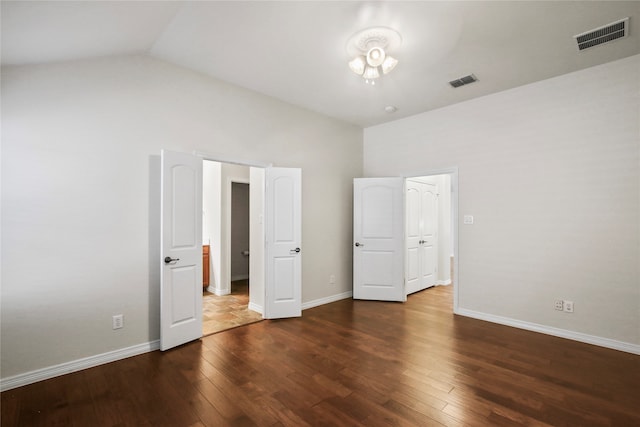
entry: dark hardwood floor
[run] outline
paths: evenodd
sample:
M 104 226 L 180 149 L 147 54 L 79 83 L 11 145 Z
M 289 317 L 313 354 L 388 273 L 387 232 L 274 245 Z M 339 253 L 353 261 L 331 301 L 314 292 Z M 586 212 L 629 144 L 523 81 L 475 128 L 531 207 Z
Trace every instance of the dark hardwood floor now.
M 406 304 L 344 300 L 304 311 L 303 318 L 261 322 L 219 333 L 167 352 L 153 352 L 2 393 L 2 426 L 263 426 L 340 426 L 344 425 L 389 426 L 439 425 L 456 426 L 541 426 L 640 426 L 640 356 L 457 316 L 451 313 L 451 287 L 438 287 L 412 295 Z

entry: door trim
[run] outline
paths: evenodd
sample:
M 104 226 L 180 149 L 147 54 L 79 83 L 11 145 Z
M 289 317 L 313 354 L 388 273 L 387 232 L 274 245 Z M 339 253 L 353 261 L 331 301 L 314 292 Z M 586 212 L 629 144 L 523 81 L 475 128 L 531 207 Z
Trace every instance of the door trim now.
M 243 166 L 252 167 L 264 168 L 273 167 L 273 163 L 266 163 L 254 161 L 250 161 L 245 159 L 239 159 L 232 156 L 228 156 L 217 154 L 212 154 L 198 151 L 194 151 L 193 154 L 205 160 L 213 161 L 221 163 L 225 163 Z

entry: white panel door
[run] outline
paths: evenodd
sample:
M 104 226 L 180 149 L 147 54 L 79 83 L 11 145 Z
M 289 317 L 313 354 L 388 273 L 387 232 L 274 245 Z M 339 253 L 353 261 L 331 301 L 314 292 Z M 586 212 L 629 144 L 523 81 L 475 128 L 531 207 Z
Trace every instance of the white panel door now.
M 421 248 L 422 252 L 420 266 L 420 289 L 424 289 L 435 285 L 437 275 L 438 255 L 438 187 L 436 183 L 421 183 L 421 213 L 422 231 Z
M 301 316 L 301 199 L 301 170 L 289 168 L 267 168 L 265 172 L 265 226 L 266 244 L 265 283 L 265 317 L 270 319 Z
M 406 301 L 404 278 L 404 183 L 402 178 L 355 178 L 354 183 L 354 270 L 353 299 L 396 301 Z
M 161 320 L 160 343 L 161 350 L 165 350 L 202 337 L 202 160 L 194 155 L 163 150 L 161 156 L 161 269 Z
M 438 221 L 438 187 L 436 181 L 428 182 L 422 182 L 407 180 L 406 185 L 406 263 L 407 295 L 435 285 L 437 273 L 437 265 L 438 243 L 437 237 Z
M 422 208 L 422 188 L 420 183 L 414 181 L 406 180 L 406 199 L 405 203 L 406 223 L 406 265 L 405 269 L 406 287 L 406 293 L 410 294 L 421 289 L 421 270 L 420 265 L 423 259 L 422 243 L 423 237 Z

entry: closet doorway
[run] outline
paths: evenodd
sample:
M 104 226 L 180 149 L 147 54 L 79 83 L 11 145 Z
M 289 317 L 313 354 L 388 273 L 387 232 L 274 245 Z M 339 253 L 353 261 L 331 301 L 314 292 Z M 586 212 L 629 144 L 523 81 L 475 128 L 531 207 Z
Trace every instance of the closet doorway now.
M 458 184 L 456 168 L 409 177 L 375 177 L 354 179 L 354 200 L 353 245 L 354 274 L 353 299 L 405 302 L 408 294 L 418 292 L 437 285 L 453 285 L 453 311 L 457 310 L 457 288 L 456 284 L 458 259 L 457 250 L 457 227 L 458 219 L 457 192 Z
M 406 291 L 407 295 L 438 285 L 448 285 L 452 283 L 452 265 L 455 239 L 452 230 L 452 188 L 450 174 L 411 177 L 405 179 L 405 271 Z

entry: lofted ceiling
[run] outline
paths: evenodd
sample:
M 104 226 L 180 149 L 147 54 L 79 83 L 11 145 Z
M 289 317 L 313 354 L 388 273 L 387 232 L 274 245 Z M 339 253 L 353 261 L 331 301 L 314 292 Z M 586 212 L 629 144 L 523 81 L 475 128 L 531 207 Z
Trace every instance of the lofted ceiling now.
M 146 54 L 323 114 L 365 127 L 389 121 L 640 53 L 639 26 L 640 2 L 592 1 L 400 1 L 378 2 L 330 1 L 3 1 L 1 5 L 1 57 L 3 65 L 37 64 L 113 55 Z M 368 85 L 348 68 L 347 40 L 358 31 L 371 26 L 391 27 L 401 33 L 403 44 L 391 53 L 400 61 L 395 70 L 382 78 L 376 86 Z M 574 35 L 611 23 L 630 16 L 629 37 L 578 52 Z M 479 82 L 453 89 L 447 82 L 474 73 Z M 384 112 L 387 106 L 397 107 L 394 113 Z

